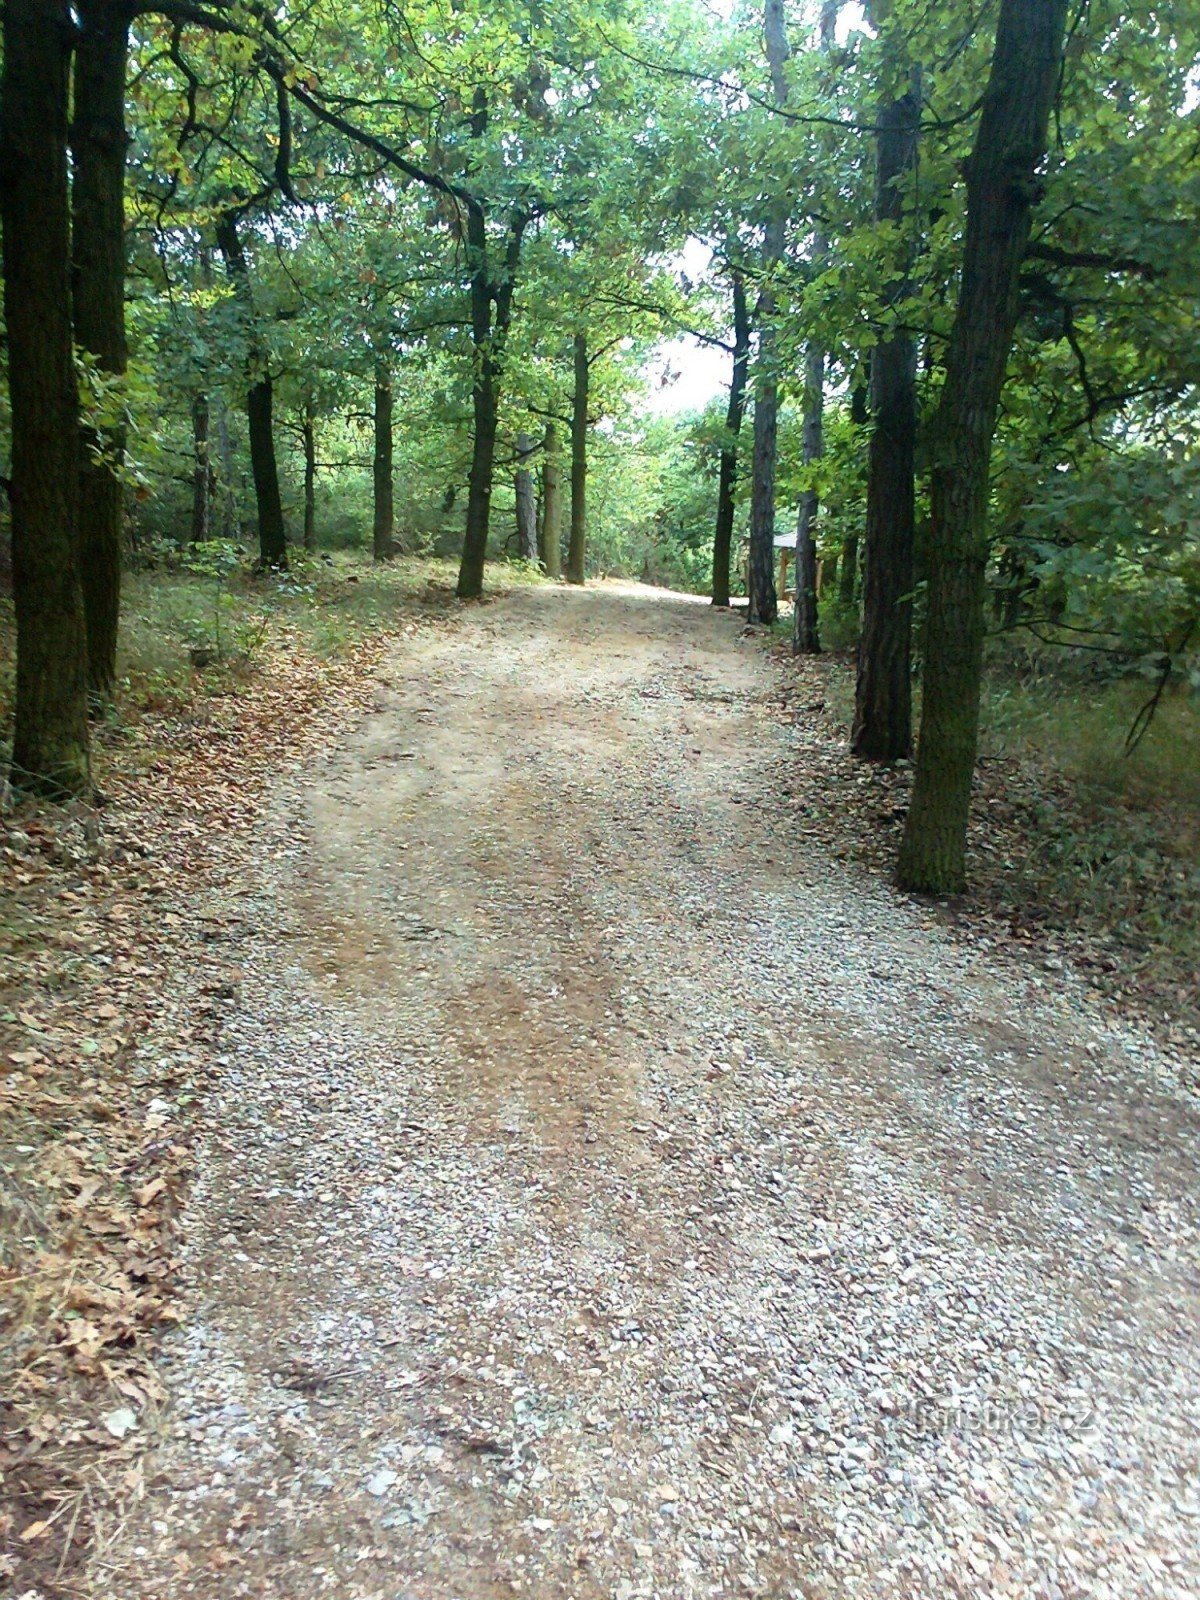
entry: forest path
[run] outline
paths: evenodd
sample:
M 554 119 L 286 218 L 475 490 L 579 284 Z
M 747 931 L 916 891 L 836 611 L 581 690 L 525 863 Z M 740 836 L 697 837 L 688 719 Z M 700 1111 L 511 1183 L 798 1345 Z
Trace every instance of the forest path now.
M 1200 1578 L 1197 1118 L 1145 1040 L 1100 1026 L 1069 990 L 972 951 L 919 906 L 794 838 L 794 816 L 776 797 L 794 737 L 770 712 L 776 669 L 730 615 L 632 585 L 522 590 L 398 648 L 382 674 L 376 711 L 329 757 L 285 785 L 262 828 L 262 873 L 235 902 L 245 933 L 242 996 L 220 1045 L 187 1225 L 191 1310 L 166 1369 L 172 1395 L 145 1500 L 99 1574 L 103 1592 L 140 1600 L 261 1595 L 277 1600 L 480 1600 L 522 1594 L 541 1600 L 691 1600 L 703 1596 L 1191 1596 Z

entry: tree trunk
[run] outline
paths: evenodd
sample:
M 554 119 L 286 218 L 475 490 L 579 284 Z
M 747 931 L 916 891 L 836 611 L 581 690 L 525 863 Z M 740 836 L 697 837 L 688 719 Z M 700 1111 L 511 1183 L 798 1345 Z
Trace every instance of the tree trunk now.
M 124 201 L 126 153 L 125 91 L 130 9 L 111 0 L 82 0 L 76 9 L 80 26 L 75 49 L 73 122 L 71 128 L 72 176 L 73 315 L 76 344 L 91 355 L 102 373 L 120 379 L 127 367 L 124 301 L 126 263 Z M 118 426 L 99 432 L 84 428 L 80 438 L 78 527 L 81 547 L 81 575 L 87 624 L 89 688 L 95 702 L 110 699 L 114 685 L 120 598 L 124 493 L 122 481 L 124 429 Z
M 730 573 L 733 529 L 735 517 L 735 493 L 737 477 L 738 441 L 745 408 L 746 388 L 750 347 L 750 327 L 744 280 L 740 272 L 734 268 L 732 275 L 734 340 L 733 366 L 725 426 L 725 441 L 721 452 L 713 551 L 712 588 L 712 605 L 727 608 L 730 603 Z
M 242 533 L 239 512 L 239 499 L 237 485 L 237 468 L 229 428 L 228 410 L 223 398 L 218 397 L 217 430 L 221 519 L 220 524 L 220 537 L 230 541 L 240 541 Z
M 527 216 L 517 211 L 510 222 L 503 274 L 497 284 L 492 282 L 489 272 L 486 216 L 477 203 L 468 207 L 467 232 L 474 363 L 472 395 L 474 429 L 465 536 L 456 593 L 461 598 L 477 598 L 482 594 L 488 537 L 498 416 L 505 347 L 511 319 L 512 299 Z M 491 318 L 495 304 L 495 326 Z
M 871 403 L 875 422 L 869 445 L 863 619 L 859 647 L 852 749 L 858 756 L 889 762 L 909 756 L 911 749 L 911 636 L 914 545 L 917 345 L 913 335 L 897 328 L 873 348 L 871 359 Z M 917 161 L 921 99 L 919 71 L 913 70 L 910 92 L 879 109 L 875 218 L 904 231 L 905 187 Z M 899 307 L 909 294 L 914 245 L 910 232 L 901 254 L 899 275 L 888 285 L 886 304 Z
M 194 463 L 193 468 L 193 488 L 190 539 L 193 544 L 211 539 L 211 493 L 213 481 L 213 470 L 210 457 L 210 409 L 207 395 L 199 393 L 193 397 L 192 410 Z
M 814 530 L 819 508 L 819 494 L 814 486 L 803 493 L 797 526 L 796 579 L 793 630 L 793 652 L 800 654 L 818 654 L 821 650 L 818 621 L 816 548 Z M 803 425 L 802 452 L 804 463 L 809 466 L 819 460 L 823 453 L 823 426 L 825 351 L 815 343 L 810 343 L 806 353 L 805 376 L 805 408 Z M 825 243 L 818 238 L 822 254 Z
M 1028 241 L 1038 166 L 1045 152 L 1049 114 L 1060 71 L 1067 0 L 1001 0 L 995 47 L 974 148 L 966 168 L 967 220 L 959 298 L 947 352 L 945 381 L 932 434 L 935 444 L 931 489 L 932 538 L 928 591 L 922 720 L 914 792 L 901 845 L 897 876 L 902 888 L 950 894 L 964 887 L 966 833 L 976 752 L 983 648 L 990 451 L 1018 307 L 1019 270 Z
M 845 537 L 839 566 L 838 583 L 839 602 L 848 609 L 853 610 L 857 593 L 859 570 L 860 542 L 857 534 L 851 533 Z M 858 427 L 865 427 L 869 421 L 869 403 L 867 385 L 857 380 L 852 387 L 850 408 L 851 422 Z
M 571 518 L 566 574 L 567 581 L 574 584 L 583 584 L 585 580 L 587 443 L 589 387 L 590 372 L 585 334 L 575 334 L 573 347 L 574 385 L 571 427 Z
M 775 622 L 779 610 L 774 576 L 775 490 L 778 401 L 775 330 L 766 324 L 759 333 L 757 384 L 755 396 L 748 587 L 749 596 L 748 622 L 768 625 Z M 759 298 L 760 319 L 774 315 L 774 297 L 764 292 Z M 782 240 L 781 225 L 777 235 Z
M 79 488 L 79 410 L 72 340 L 67 143 L 68 71 L 74 24 L 68 6 L 53 0 L 7 0 L 3 24 L 4 58 L 0 130 L 0 202 L 3 224 L 3 267 L 11 425 L 11 508 L 17 667 L 11 776 L 14 786 L 60 799 L 87 792 L 90 783 L 87 639 L 77 535 Z
M 748 586 L 748 622 L 773 625 L 779 612 L 774 573 L 775 494 L 778 409 L 777 335 L 773 324 L 776 308 L 774 293 L 766 286 L 760 292 L 756 308 L 759 333 L 755 399 Z M 764 0 L 764 39 L 775 105 L 782 108 L 789 96 L 785 65 L 789 53 L 783 0 Z M 783 257 L 786 240 L 786 214 L 778 198 L 764 229 L 763 266 L 768 286 L 771 272 Z
M 260 570 L 287 568 L 287 545 L 274 444 L 273 421 L 273 385 L 267 357 L 257 330 L 248 263 L 237 225 L 237 212 L 227 210 L 218 221 L 217 240 L 242 315 L 247 348 L 247 368 L 250 381 L 247 398 L 247 414 L 250 452 L 258 521 Z
M 481 268 L 473 277 L 471 291 L 476 362 L 472 390 L 473 424 L 472 460 L 469 474 L 466 528 L 457 589 L 460 598 L 478 598 L 482 593 L 489 525 L 499 398 L 498 377 L 491 349 L 491 297 L 485 274 Z
M 819 493 L 814 486 L 804 492 L 798 517 L 795 559 L 796 569 L 793 624 L 793 652 L 797 654 L 819 654 L 820 649 L 815 527 L 819 510 Z M 811 466 L 823 456 L 824 389 L 826 357 L 823 347 L 810 339 L 806 352 L 802 455 L 805 466 Z M 839 0 L 823 0 L 820 13 L 819 42 L 822 51 L 827 52 L 834 46 Z M 828 237 L 818 230 L 813 238 L 812 261 L 815 272 L 822 270 L 828 251 Z
M 316 416 L 313 396 L 310 392 L 305 398 L 302 422 L 302 431 L 304 462 L 304 496 L 303 547 L 308 552 L 313 552 L 317 549 L 315 509 L 316 461 Z
M 387 561 L 394 555 L 393 396 L 390 372 L 382 363 L 376 367 L 373 417 L 374 433 L 373 476 L 374 509 L 373 524 L 373 557 L 376 562 Z
M 840 561 L 838 577 L 838 589 L 839 599 L 844 606 L 852 609 L 856 596 L 859 559 L 859 537 L 855 534 L 848 534 L 845 539 Z
M 561 485 L 561 470 L 557 429 L 553 423 L 548 423 L 545 430 L 543 449 L 542 485 L 543 495 L 543 541 L 545 570 L 548 577 L 559 579 L 562 573 L 561 552 L 562 508 Z
M 535 449 L 528 433 L 520 432 L 517 437 L 516 445 L 519 463 L 515 476 L 515 493 L 518 553 L 522 559 L 536 563 L 538 558 L 537 548 L 536 513 L 533 473 L 526 463 Z

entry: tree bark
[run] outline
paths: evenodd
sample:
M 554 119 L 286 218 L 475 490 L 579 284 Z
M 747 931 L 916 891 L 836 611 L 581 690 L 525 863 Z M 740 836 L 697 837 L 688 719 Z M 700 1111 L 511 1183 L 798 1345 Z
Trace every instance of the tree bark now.
M 542 477 L 543 506 L 542 513 L 544 563 L 547 576 L 556 579 L 562 576 L 561 549 L 562 510 L 561 481 L 561 469 L 557 429 L 553 423 L 547 423 L 544 435 Z
M 763 266 L 767 284 L 759 293 L 756 311 L 759 331 L 755 396 L 748 586 L 748 622 L 773 625 L 779 612 L 774 573 L 775 494 L 778 409 L 777 335 L 773 324 L 776 309 L 775 298 L 769 286 L 770 274 L 783 257 L 786 239 L 786 215 L 777 199 L 764 228 Z M 789 96 L 785 65 L 789 53 L 783 0 L 764 0 L 764 38 L 775 106 L 782 107 Z
M 93 357 L 100 372 L 119 380 L 127 366 L 124 302 L 126 263 L 124 197 L 126 155 L 125 92 L 130 10 L 112 0 L 80 0 L 74 66 L 73 120 L 71 129 L 72 177 L 73 318 L 76 344 Z M 80 435 L 78 524 L 81 549 L 81 576 L 87 625 L 89 688 L 95 702 L 111 699 L 114 685 L 120 602 L 124 492 L 122 480 L 124 428 L 118 425 L 99 433 L 86 427 Z
M 797 523 L 796 580 L 793 627 L 793 652 L 799 654 L 819 654 L 820 649 L 817 591 L 817 565 L 814 529 L 819 509 L 819 492 L 811 486 L 803 494 Z M 820 459 L 823 453 L 823 428 L 825 352 L 817 343 L 811 341 L 806 352 L 805 377 L 805 406 L 802 436 L 802 452 L 804 463 L 810 465 Z
M 373 557 L 376 562 L 388 561 L 394 553 L 393 410 L 393 395 L 390 371 L 381 363 L 376 368 L 374 394 L 373 422 L 374 432 L 373 473 Z
M 911 638 L 914 541 L 917 347 L 914 335 L 896 328 L 877 344 L 871 354 L 871 404 L 874 426 L 869 445 L 862 632 L 859 641 L 855 712 L 851 741 L 854 754 L 891 763 L 911 753 Z M 921 102 L 919 73 L 914 70 L 909 92 L 879 109 L 875 213 L 877 220 L 904 228 L 904 185 L 916 166 Z M 902 250 L 899 275 L 889 284 L 885 299 L 889 308 L 899 307 L 909 294 L 914 249 L 911 236 Z
M 897 878 L 902 887 L 934 893 L 956 893 L 964 887 L 966 834 L 976 753 L 983 649 L 990 449 L 1017 315 L 1020 265 L 1028 242 L 1038 166 L 1045 153 L 1049 118 L 1061 64 L 1067 0 L 1001 0 L 995 46 L 974 148 L 966 168 L 967 220 L 959 298 L 947 352 L 945 381 L 933 431 L 935 449 L 931 488 L 932 535 L 926 622 L 923 709 L 914 792 L 900 849 Z
M 236 483 L 238 475 L 229 427 L 228 409 L 222 397 L 218 396 L 217 419 L 217 440 L 218 444 L 220 503 L 221 510 L 220 537 L 232 541 L 240 541 L 242 533 L 239 511 L 239 498 Z
M 537 521 L 533 474 L 527 463 L 534 450 L 534 445 L 528 434 L 523 432 L 517 435 L 516 445 L 519 463 L 514 480 L 518 553 L 522 559 L 536 563 L 538 558 L 537 543 Z
M 7 0 L 3 24 L 4 62 L 0 122 L 0 207 L 3 223 L 4 296 L 11 419 L 11 507 L 17 667 L 11 779 L 15 787 L 59 799 L 88 792 L 90 782 L 87 637 L 77 534 L 79 490 L 79 406 L 73 353 L 67 146 L 68 70 L 74 29 L 70 9 L 56 0 Z
M 778 411 L 778 386 L 776 370 L 776 335 L 771 325 L 760 327 L 754 417 L 748 591 L 748 622 L 767 625 L 774 623 L 779 612 L 774 575 L 775 489 Z M 765 292 L 759 298 L 760 319 L 774 315 L 774 297 Z M 781 224 L 776 234 L 782 242 Z
M 287 544 L 274 443 L 273 418 L 273 385 L 267 357 L 257 327 L 248 262 L 238 228 L 238 214 L 233 210 L 223 213 L 217 225 L 217 240 L 242 316 L 246 339 L 248 376 L 247 415 L 252 473 L 254 482 L 259 536 L 259 566 L 262 570 L 287 568 Z
M 465 536 L 456 593 L 461 598 L 478 598 L 482 593 L 486 558 L 504 352 L 511 319 L 513 293 L 524 231 L 529 219 L 521 212 L 515 213 L 510 223 L 503 273 L 497 283 L 490 276 L 486 218 L 478 203 L 467 208 L 467 232 L 474 366 L 472 391 L 473 439 Z
M 853 607 L 856 598 L 859 558 L 859 537 L 855 534 L 848 534 L 845 539 L 839 565 L 838 582 L 838 593 L 840 602 L 847 607 Z
M 839 602 L 846 608 L 853 609 L 856 600 L 859 571 L 860 541 L 857 534 L 851 533 L 845 537 L 839 566 L 838 583 Z M 869 421 L 869 402 L 867 385 L 857 379 L 852 387 L 850 408 L 851 422 L 858 427 L 865 427 Z
M 573 350 L 574 382 L 571 427 L 571 513 L 566 575 L 567 582 L 581 585 L 585 582 L 587 446 L 589 388 L 590 372 L 586 334 L 579 333 L 574 336 Z
M 712 605 L 727 608 L 730 603 L 730 575 L 738 454 L 738 441 L 745 408 L 750 345 L 750 325 L 744 280 L 739 270 L 733 269 L 732 276 L 734 340 L 733 367 L 725 425 L 725 440 L 721 451 L 713 551 L 712 586 Z
M 310 391 L 305 397 L 302 424 L 302 432 L 304 463 L 304 496 L 303 547 L 308 552 L 313 552 L 317 549 L 315 507 L 316 465 L 316 415 L 314 399 Z
M 796 570 L 793 623 L 793 654 L 820 654 L 815 527 L 819 511 L 819 492 L 810 486 L 803 494 L 798 517 L 795 558 Z M 824 450 L 824 391 L 826 356 L 824 348 L 811 338 L 806 349 L 802 456 L 805 466 L 811 466 L 822 457 Z M 839 0 L 823 0 L 820 13 L 819 44 L 822 51 L 828 52 L 834 45 Z M 818 229 L 813 238 L 812 258 L 814 270 L 821 271 L 828 252 L 828 237 Z
M 211 501 L 214 476 L 210 452 L 210 410 L 208 396 L 199 392 L 193 397 L 192 406 L 193 441 L 193 485 L 190 539 L 193 544 L 211 539 Z

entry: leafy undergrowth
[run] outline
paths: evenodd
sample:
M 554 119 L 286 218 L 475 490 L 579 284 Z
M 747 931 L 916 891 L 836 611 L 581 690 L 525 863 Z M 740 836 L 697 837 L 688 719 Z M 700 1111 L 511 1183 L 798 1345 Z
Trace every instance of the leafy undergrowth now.
M 59 809 L 18 805 L 0 817 L 0 1391 L 0 1587 L 47 1596 L 79 1595 L 84 1556 L 99 1560 L 141 1484 L 141 1462 L 163 1394 L 153 1366 L 157 1339 L 176 1314 L 177 1202 L 189 1173 L 188 1085 L 200 1055 L 238 989 L 226 933 L 196 907 L 217 871 L 228 877 L 253 856 L 255 815 L 279 767 L 327 743 L 369 707 L 376 692 L 373 667 L 390 640 L 423 627 L 448 625 L 455 609 L 446 571 L 414 561 L 377 573 L 341 567 L 315 575 L 315 597 L 271 580 L 238 602 L 268 613 L 254 652 L 193 670 L 180 641 L 147 631 L 158 658 L 147 656 L 146 615 L 197 601 L 180 575 L 157 575 L 131 584 L 131 621 L 120 704 L 97 736 L 96 774 L 104 804 Z
M 1075 693 L 1045 684 L 1033 695 L 1001 678 L 990 686 L 969 836 L 969 892 L 946 906 L 944 914 L 976 935 L 1025 954 L 1033 966 L 1051 974 L 1070 964 L 1100 994 L 1116 999 L 1175 1045 L 1195 1046 L 1200 1020 L 1200 769 L 1196 712 L 1183 701 L 1166 705 L 1134 758 L 1125 758 L 1121 746 L 1139 691 L 1131 685 Z M 851 757 L 846 735 L 853 702 L 853 663 L 843 655 L 796 661 L 782 644 L 777 646 L 788 681 L 782 712 L 795 728 L 806 759 L 780 774 L 781 797 L 796 810 L 798 828 L 843 858 L 860 860 L 891 874 L 911 791 L 912 769 L 906 762 L 887 769 Z

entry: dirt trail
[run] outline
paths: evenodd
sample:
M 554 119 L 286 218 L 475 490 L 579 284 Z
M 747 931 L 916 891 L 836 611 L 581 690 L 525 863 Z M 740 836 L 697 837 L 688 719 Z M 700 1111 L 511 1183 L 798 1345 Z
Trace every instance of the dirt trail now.
M 926 913 L 863 874 L 795 843 L 775 783 L 791 737 L 768 713 L 774 670 L 733 618 L 655 591 L 609 586 L 583 593 L 523 590 L 397 652 L 384 673 L 374 714 L 324 763 L 289 783 L 264 827 L 262 880 L 241 886 L 244 987 L 221 1050 L 188 1225 L 193 1315 L 171 1349 L 171 1396 L 145 1502 L 94 1575 L 102 1591 L 136 1600 L 263 1595 L 279 1600 L 455 1600 L 736 1596 L 1185 1596 L 1200 1583 L 1197 1115 L 1146 1040 L 1100 1026 L 1069 985 L 978 959 Z

